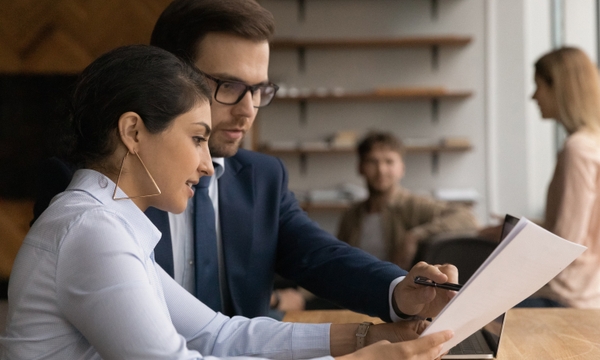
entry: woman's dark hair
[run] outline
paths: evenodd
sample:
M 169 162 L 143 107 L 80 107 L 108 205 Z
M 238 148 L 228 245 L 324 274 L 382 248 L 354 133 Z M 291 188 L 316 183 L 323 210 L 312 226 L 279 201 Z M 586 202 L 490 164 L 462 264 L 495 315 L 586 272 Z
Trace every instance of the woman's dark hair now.
M 127 112 L 135 112 L 141 117 L 146 128 L 152 133 L 158 133 L 166 129 L 176 117 L 187 112 L 202 101 L 210 102 L 211 92 L 202 75 L 195 69 L 168 52 L 156 47 L 145 45 L 132 45 L 118 48 L 103 55 L 89 65 L 82 73 L 76 86 L 72 100 L 70 122 L 70 147 L 69 160 L 81 167 L 98 163 L 114 152 L 118 131 L 118 121 L 121 115 Z
M 376 147 L 383 147 L 396 152 L 403 156 L 404 150 L 402 142 L 392 134 L 388 132 L 375 132 L 373 131 L 368 133 L 358 145 L 357 150 L 359 156 L 359 160 L 363 161 L 366 156 Z
M 253 0 L 174 0 L 162 13 L 156 23 L 151 38 L 151 45 L 160 47 L 176 55 L 188 63 L 194 63 L 198 57 L 197 46 L 208 33 L 215 32 L 227 33 L 255 41 L 268 41 L 274 32 L 274 19 L 271 13 Z

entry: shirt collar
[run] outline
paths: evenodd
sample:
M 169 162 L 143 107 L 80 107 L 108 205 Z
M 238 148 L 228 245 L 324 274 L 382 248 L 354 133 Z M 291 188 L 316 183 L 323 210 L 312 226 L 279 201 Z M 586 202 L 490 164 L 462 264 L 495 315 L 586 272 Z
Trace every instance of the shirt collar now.
M 161 233 L 142 211 L 137 207 L 133 201 L 129 199 L 119 200 L 113 200 L 113 194 L 116 184 L 110 179 L 104 175 L 94 170 L 88 169 L 83 169 L 76 171 L 71 182 L 66 191 L 82 191 L 87 193 L 101 203 L 108 209 L 115 212 L 121 216 L 130 226 L 145 255 L 150 256 L 161 237 Z M 127 195 L 119 188 L 117 188 L 117 197 L 126 197 Z
M 217 180 L 222 176 L 225 170 L 225 159 L 222 157 L 213 157 L 212 160 L 215 171 L 214 175 Z

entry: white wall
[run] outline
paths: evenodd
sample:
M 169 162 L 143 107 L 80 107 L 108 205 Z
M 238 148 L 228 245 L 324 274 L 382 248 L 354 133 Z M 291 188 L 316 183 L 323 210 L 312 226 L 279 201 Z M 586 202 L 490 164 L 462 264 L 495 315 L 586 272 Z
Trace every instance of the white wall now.
M 596 0 L 562 0 L 564 4 L 564 34 L 565 45 L 576 46 L 581 48 L 593 59 L 597 62 L 597 19 Z

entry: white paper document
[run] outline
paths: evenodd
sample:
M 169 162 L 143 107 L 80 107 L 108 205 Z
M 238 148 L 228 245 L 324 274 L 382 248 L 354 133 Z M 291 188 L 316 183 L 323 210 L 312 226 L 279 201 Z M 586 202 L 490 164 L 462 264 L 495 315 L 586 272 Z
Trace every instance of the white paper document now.
M 449 329 L 454 330 L 454 337 L 444 344 L 442 352 L 447 351 L 491 321 L 537 291 L 565 268 L 587 249 L 586 247 L 566 240 L 546 230 L 522 217 L 518 223 L 457 294 L 439 314 L 421 336 Z

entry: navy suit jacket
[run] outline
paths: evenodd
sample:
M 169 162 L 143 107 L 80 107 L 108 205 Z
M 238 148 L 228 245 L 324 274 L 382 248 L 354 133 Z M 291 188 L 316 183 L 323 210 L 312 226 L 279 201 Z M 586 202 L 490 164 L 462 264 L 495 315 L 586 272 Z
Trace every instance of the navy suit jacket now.
M 236 155 L 225 160 L 225 172 L 219 180 L 219 207 L 224 254 L 228 282 L 236 313 L 251 317 L 267 314 L 275 272 L 314 293 L 343 307 L 389 320 L 389 286 L 392 280 L 407 273 L 394 265 L 381 261 L 357 248 L 350 247 L 319 227 L 300 207 L 296 199 L 287 187 L 288 175 L 283 163 L 278 158 L 251 151 L 240 149 Z
M 219 212 L 227 281 L 236 314 L 251 317 L 267 315 L 275 273 L 293 281 L 315 294 L 346 308 L 390 321 L 388 296 L 391 280 L 407 274 L 394 264 L 381 261 L 359 249 L 350 246 L 320 228 L 300 207 L 294 196 L 287 188 L 288 176 L 283 163 L 278 158 L 251 151 L 240 149 L 235 156 L 225 159 L 225 171 L 219 180 Z M 162 248 L 159 243 L 156 249 L 158 259 Z M 168 230 L 157 225 L 163 233 Z

